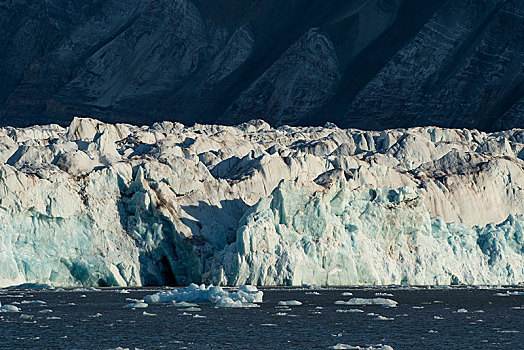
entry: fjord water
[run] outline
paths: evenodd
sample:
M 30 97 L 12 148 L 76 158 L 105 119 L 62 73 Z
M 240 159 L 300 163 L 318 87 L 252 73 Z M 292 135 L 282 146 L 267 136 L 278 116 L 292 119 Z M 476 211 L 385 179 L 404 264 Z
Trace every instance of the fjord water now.
M 517 349 L 524 344 L 524 287 L 502 289 L 458 287 L 453 288 L 401 287 L 380 288 L 360 287 L 356 288 L 264 288 L 264 302 L 257 308 L 217 308 L 210 304 L 201 304 L 191 309 L 177 308 L 169 304 L 151 304 L 147 308 L 125 309 L 130 299 L 140 299 L 164 289 L 134 289 L 125 294 L 110 289 L 94 290 L 20 291 L 0 290 L 1 305 L 15 305 L 22 310 L 17 313 L 0 313 L 0 349 L 114 349 L 118 348 L 161 349 L 237 349 L 326 348 L 353 346 L 380 348 L 380 344 L 397 349 L 427 348 L 442 349 Z M 345 305 L 335 302 L 348 300 L 354 297 L 365 298 L 387 298 L 399 302 L 395 308 L 377 305 Z M 278 306 L 279 301 L 299 300 L 302 306 Z

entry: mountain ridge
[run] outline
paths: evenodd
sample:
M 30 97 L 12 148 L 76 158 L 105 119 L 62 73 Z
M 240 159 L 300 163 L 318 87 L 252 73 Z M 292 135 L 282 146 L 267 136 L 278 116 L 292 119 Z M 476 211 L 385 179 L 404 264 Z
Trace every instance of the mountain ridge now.
M 211 3 L 200 0 L 134 0 L 79 3 L 69 0 L 14 0 L 0 4 L 0 71 L 3 81 L 0 91 L 0 125 L 25 126 L 52 122 L 67 126 L 75 115 L 94 117 L 107 122 L 146 124 L 167 120 L 188 124 L 199 123 L 234 125 L 255 118 L 264 119 L 272 125 L 323 125 L 330 121 L 341 127 L 351 127 L 369 130 L 419 126 L 471 128 L 492 131 L 524 126 L 524 3 L 516 0 L 450 0 L 439 2 L 423 2 L 412 0 L 365 0 L 320 2 L 308 0 L 266 2 L 259 0 L 223 0 Z

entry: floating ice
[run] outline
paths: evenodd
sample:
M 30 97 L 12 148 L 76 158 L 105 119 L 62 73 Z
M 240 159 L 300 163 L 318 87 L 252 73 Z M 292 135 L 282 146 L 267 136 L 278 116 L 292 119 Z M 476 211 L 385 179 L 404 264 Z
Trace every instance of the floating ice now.
M 354 294 L 350 292 L 344 292 L 340 295 L 345 296 L 351 296 Z
M 381 305 L 390 307 L 394 307 L 399 303 L 391 299 L 381 298 L 353 298 L 347 301 L 336 301 L 335 304 L 340 305 Z
M 191 307 L 183 309 L 180 311 L 189 312 L 197 312 L 201 311 L 201 308 L 195 307 Z
M 504 293 L 495 293 L 494 296 L 499 296 L 503 297 L 510 296 L 517 296 L 524 295 L 524 291 L 507 291 Z
M 340 350 L 344 349 L 363 350 L 394 350 L 391 346 L 379 344 L 375 345 L 363 346 L 364 347 L 358 346 L 354 346 L 346 344 L 340 343 L 329 348 Z
M 280 306 L 299 306 L 303 304 L 299 301 L 295 300 L 289 300 L 287 301 L 279 301 L 278 304 Z
M 12 290 L 50 290 L 54 289 L 54 287 L 48 284 L 34 283 L 25 283 L 21 284 L 12 286 L 9 286 L 5 289 Z
M 362 313 L 365 311 L 358 309 L 337 309 L 336 312 L 343 313 Z
M 146 296 L 144 300 L 149 303 L 170 303 L 174 302 L 178 303 L 183 302 L 204 303 L 208 302 L 214 304 L 218 307 L 257 307 L 256 303 L 262 303 L 263 292 L 258 290 L 256 287 L 247 285 L 238 287 L 238 291 L 225 291 L 222 287 L 210 285 L 209 286 L 192 284 L 186 288 L 176 288 L 170 291 L 165 291 Z
M 375 318 L 374 319 L 374 320 L 385 321 L 394 320 L 394 318 L 390 318 L 380 315 L 379 315 Z
M 199 305 L 195 303 L 182 302 L 179 302 L 173 301 L 172 304 L 172 306 L 177 307 L 195 307 Z
M 374 294 L 376 295 L 374 296 L 385 297 L 393 297 L 393 294 L 390 293 L 378 292 Z
M 459 309 L 455 312 L 460 313 L 467 313 L 468 311 L 466 309 L 462 308 L 460 309 Z
M 21 309 L 13 305 L 4 305 L 2 306 L 0 302 L 0 312 L 20 312 L 21 310 Z
M 147 308 L 148 306 L 148 304 L 147 303 L 136 301 L 138 302 L 130 303 L 125 305 L 124 308 Z
M 21 304 L 35 304 L 42 305 L 46 304 L 46 302 L 41 300 L 25 300 L 21 301 Z

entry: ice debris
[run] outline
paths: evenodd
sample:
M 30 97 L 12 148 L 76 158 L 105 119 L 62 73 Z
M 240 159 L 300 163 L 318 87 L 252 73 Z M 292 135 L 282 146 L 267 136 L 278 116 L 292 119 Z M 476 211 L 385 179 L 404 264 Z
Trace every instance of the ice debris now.
M 286 301 L 279 301 L 278 304 L 280 306 L 298 306 L 302 305 L 302 302 L 295 300 L 290 300 Z
M 21 309 L 14 305 L 2 305 L 0 302 L 0 312 L 20 312 L 21 310 Z
M 124 308 L 134 308 L 132 309 L 141 308 L 147 308 L 148 306 L 148 304 L 143 302 L 137 301 L 125 305 Z
M 14 285 L 6 287 L 7 290 L 51 290 L 55 288 L 52 285 L 40 283 L 23 283 L 18 285 Z
M 258 290 L 256 287 L 248 285 L 238 287 L 237 291 L 228 291 L 219 286 L 210 285 L 206 287 L 203 283 L 202 285 L 191 284 L 186 288 L 178 288 L 168 291 L 159 292 L 145 297 L 144 301 L 148 303 L 169 303 L 176 302 L 177 304 L 182 302 L 197 303 L 210 303 L 214 304 L 218 307 L 229 307 L 233 308 L 240 307 L 258 307 L 257 303 L 262 303 L 263 292 Z
M 337 309 L 336 312 L 343 313 L 362 313 L 365 311 L 358 309 Z
M 504 293 L 495 293 L 494 296 L 499 296 L 503 297 L 510 296 L 520 296 L 524 295 L 524 291 L 507 291 Z
M 339 350 L 343 349 L 364 350 L 393 350 L 393 347 L 392 347 L 388 345 L 376 344 L 376 345 L 356 346 L 349 345 L 347 344 L 339 343 L 329 348 Z
M 340 305 L 381 305 L 390 307 L 394 307 L 399 303 L 394 300 L 385 298 L 351 298 L 350 300 L 346 301 L 336 301 L 335 304 Z

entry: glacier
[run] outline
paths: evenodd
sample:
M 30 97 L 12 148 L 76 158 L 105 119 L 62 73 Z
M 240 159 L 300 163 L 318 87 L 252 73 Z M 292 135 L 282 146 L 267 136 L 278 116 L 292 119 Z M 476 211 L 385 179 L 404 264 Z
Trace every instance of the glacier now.
M 88 118 L 74 118 L 70 126 L 46 125 L 24 128 L 0 127 L 0 287 L 30 283 L 72 287 L 212 284 L 217 285 L 383 285 L 516 284 L 524 282 L 524 130 L 517 129 L 488 134 L 475 130 L 430 127 L 376 131 L 338 128 L 330 123 L 322 127 L 274 127 L 257 119 L 235 126 L 208 125 L 162 122 L 147 126 L 109 124 Z

